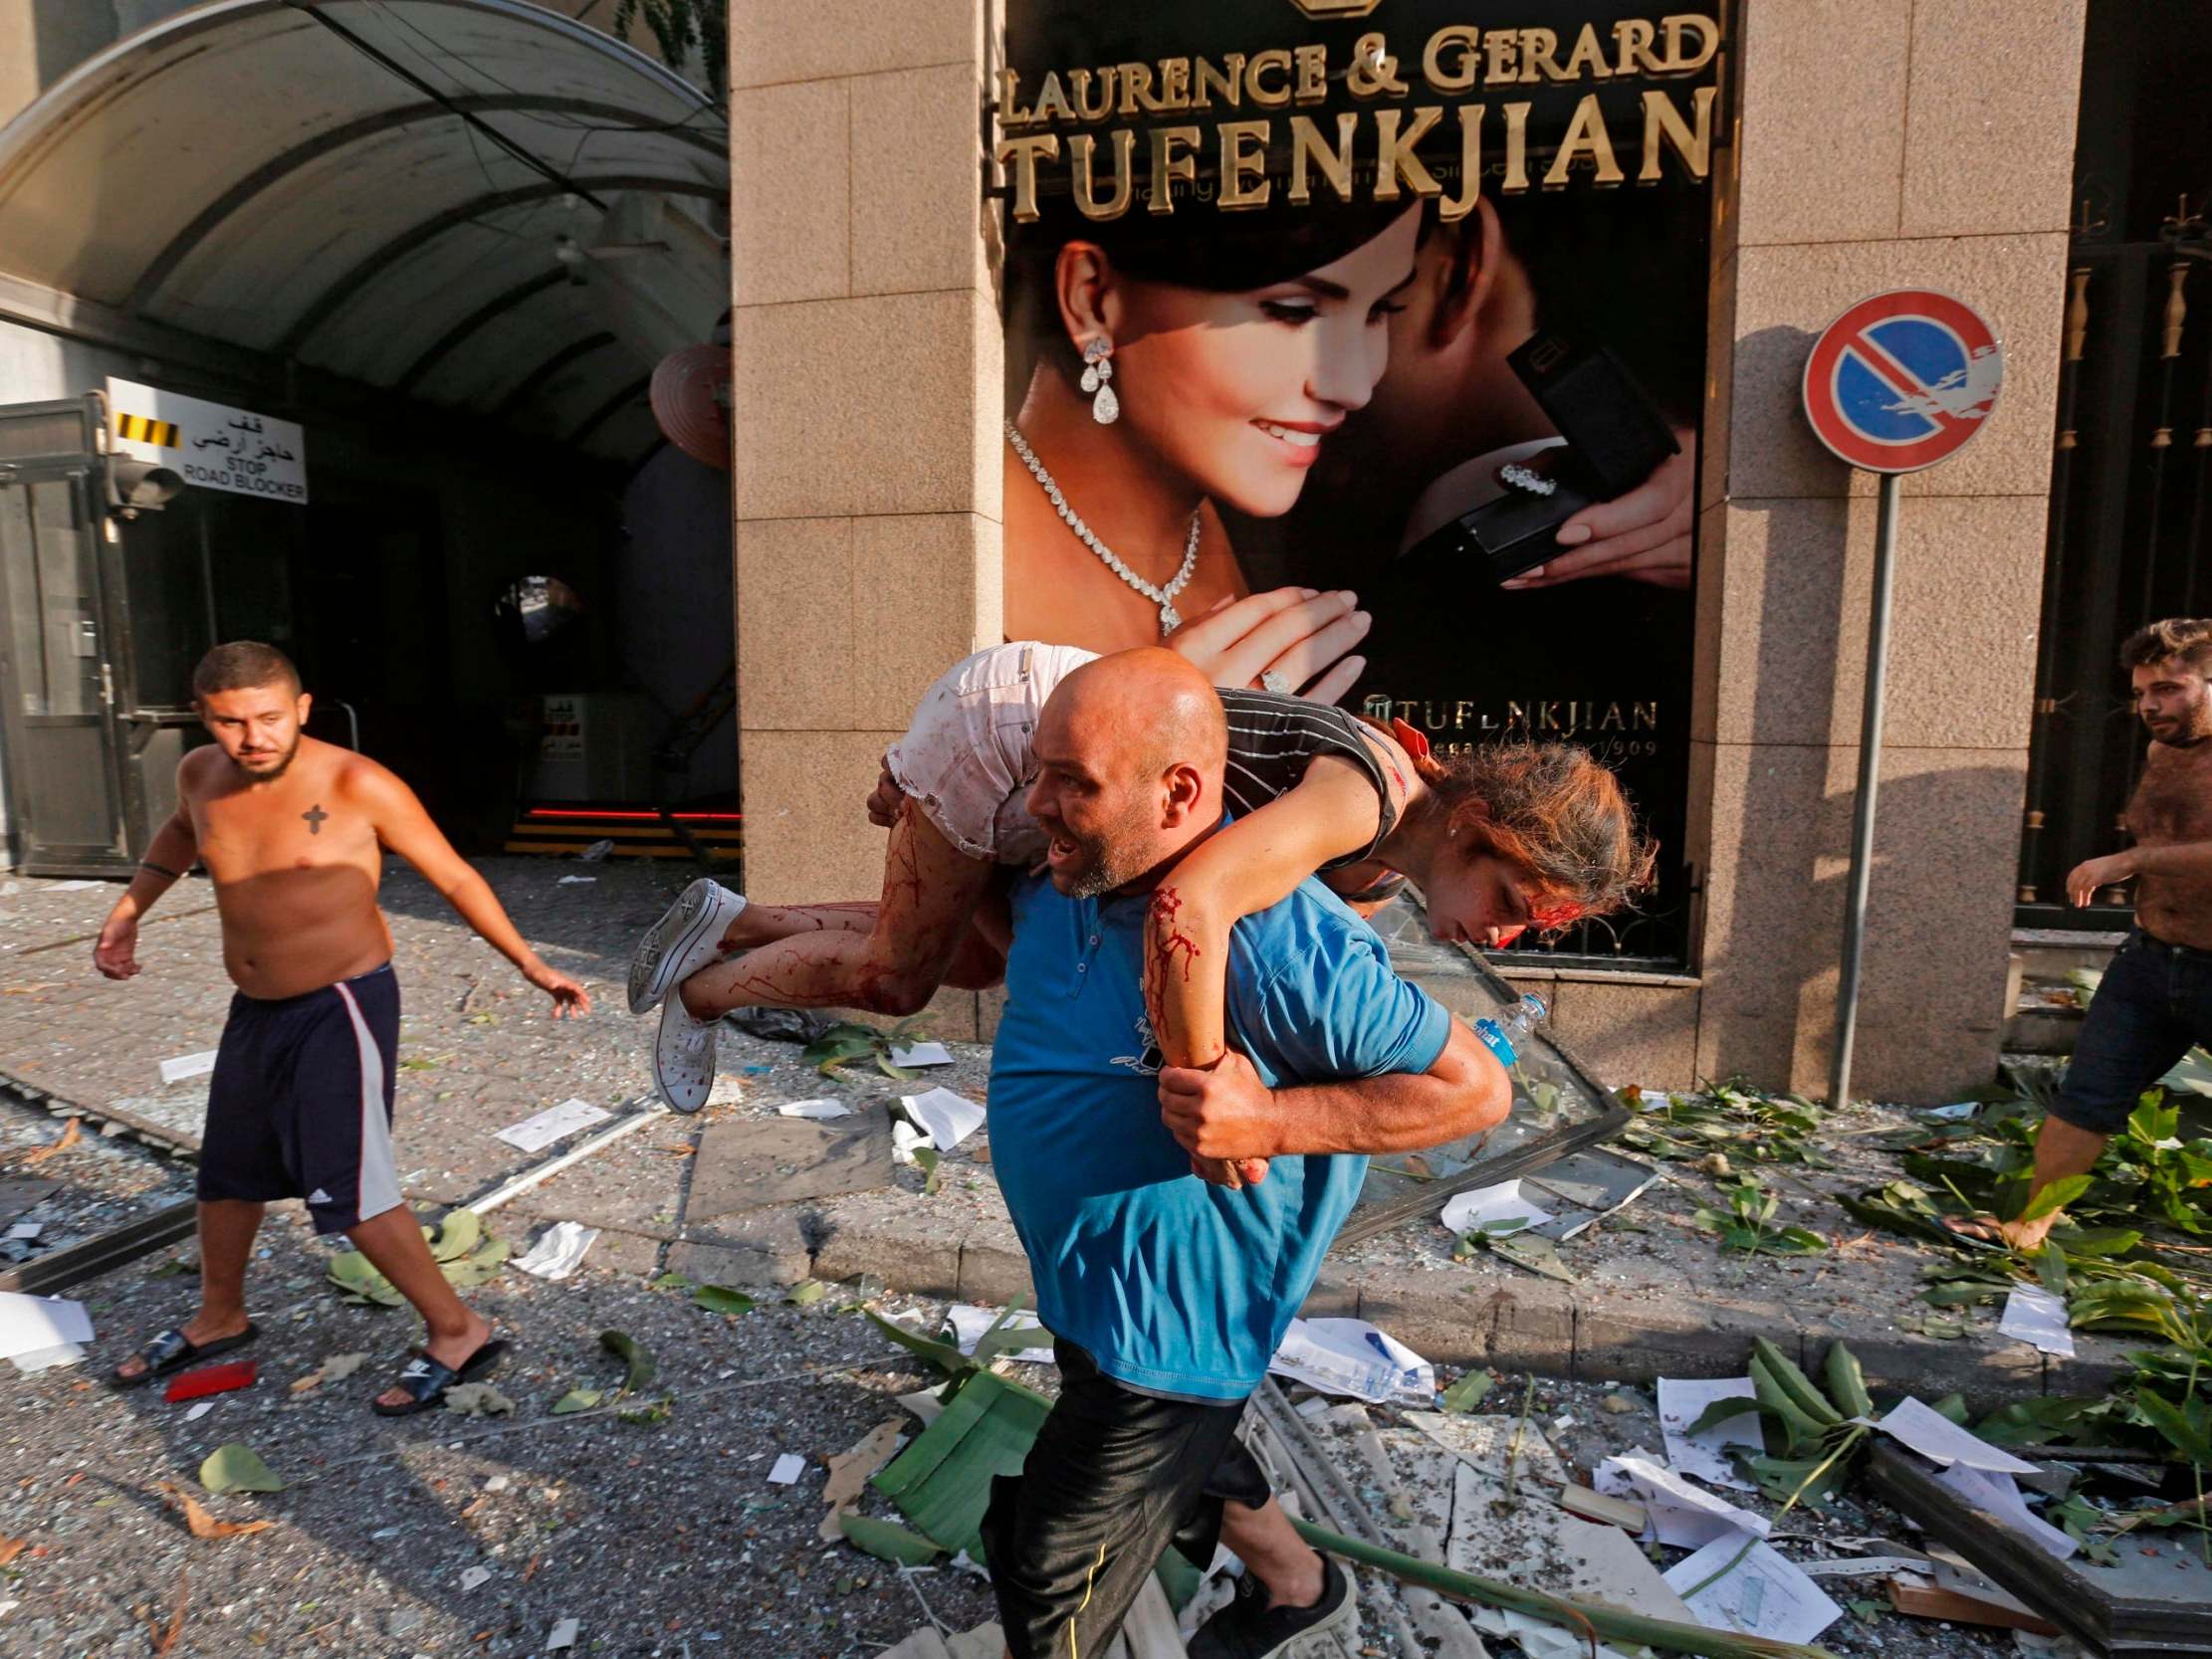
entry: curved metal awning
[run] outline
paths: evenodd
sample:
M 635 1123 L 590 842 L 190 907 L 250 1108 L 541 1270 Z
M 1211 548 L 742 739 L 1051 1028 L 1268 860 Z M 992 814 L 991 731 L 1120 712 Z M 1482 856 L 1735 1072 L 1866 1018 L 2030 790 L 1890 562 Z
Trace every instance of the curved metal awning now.
M 252 352 L 484 415 L 609 456 L 634 456 L 642 429 L 623 399 L 666 351 L 712 337 L 728 307 L 726 122 L 712 100 L 664 68 L 599 31 L 521 0 L 213 0 L 125 39 L 66 77 L 0 131 L 0 277 L 54 297 L 52 315 L 123 318 L 140 344 L 149 328 Z

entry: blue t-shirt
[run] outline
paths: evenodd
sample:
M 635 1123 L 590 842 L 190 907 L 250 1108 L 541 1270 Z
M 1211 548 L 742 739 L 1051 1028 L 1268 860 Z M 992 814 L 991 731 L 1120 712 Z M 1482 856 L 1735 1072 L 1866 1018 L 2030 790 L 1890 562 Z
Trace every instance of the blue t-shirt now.
M 1138 968 L 1148 896 L 1074 901 L 1034 875 L 1016 883 L 1006 1004 L 996 1033 L 988 1111 L 994 1169 L 1031 1265 L 1042 1324 L 1087 1350 L 1107 1375 L 1147 1391 L 1207 1399 L 1240 1399 L 1254 1390 L 1365 1179 L 1365 1156 L 1298 1155 L 1274 1159 L 1260 1186 L 1232 1191 L 1199 1179 L 1160 1116 L 1156 1077 L 1160 1062 L 1146 1015 Z M 1450 1018 L 1441 1005 L 1392 972 L 1382 939 L 1323 887 L 1310 880 L 1285 901 L 1232 930 L 1227 1027 L 1268 1087 L 1428 1071 L 1447 1043 Z

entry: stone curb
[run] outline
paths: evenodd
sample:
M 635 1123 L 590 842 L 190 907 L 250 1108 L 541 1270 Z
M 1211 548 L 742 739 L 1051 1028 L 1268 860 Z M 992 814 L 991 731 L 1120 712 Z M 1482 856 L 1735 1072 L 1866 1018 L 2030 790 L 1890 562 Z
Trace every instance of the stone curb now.
M 1926 1339 L 1863 1318 L 1799 1319 L 1779 1303 L 1706 1296 L 1696 1300 L 1616 1298 L 1503 1268 L 1473 1285 L 1441 1272 L 1352 1268 L 1329 1262 L 1302 1312 L 1310 1317 L 1358 1317 L 1382 1327 L 1436 1363 L 1516 1370 L 1576 1381 L 1648 1384 L 1659 1376 L 1707 1377 L 1743 1374 L 1755 1337 L 1767 1336 L 1815 1376 L 1831 1340 L 1846 1341 L 1873 1386 L 1932 1399 L 1960 1391 L 1977 1414 L 2026 1396 L 2101 1394 L 2131 1369 L 2124 1361 L 2092 1356 L 2057 1362 L 2022 1344 Z M 998 1306 L 1032 1291 L 1028 1265 L 1009 1224 L 983 1222 L 955 1243 L 940 1232 L 889 1224 L 879 1211 L 865 1228 L 842 1226 L 812 1258 L 813 1276 L 836 1281 L 866 1275 L 905 1293 Z

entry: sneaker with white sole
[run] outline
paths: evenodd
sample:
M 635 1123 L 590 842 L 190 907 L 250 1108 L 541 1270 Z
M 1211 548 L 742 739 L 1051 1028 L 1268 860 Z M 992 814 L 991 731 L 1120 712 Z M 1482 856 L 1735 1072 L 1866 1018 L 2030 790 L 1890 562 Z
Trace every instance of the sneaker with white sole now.
M 1270 1659 L 1321 1633 L 1356 1626 L 1357 1602 L 1352 1579 L 1340 1563 L 1324 1557 L 1324 1586 L 1318 1601 L 1308 1608 L 1269 1607 L 1266 1587 L 1249 1569 L 1236 1580 L 1234 1600 L 1196 1630 L 1188 1649 L 1191 1659 Z
M 687 1012 L 679 995 L 670 994 L 664 1000 L 654 1054 L 655 1089 L 670 1108 L 684 1114 L 697 1114 L 707 1103 L 716 1078 L 718 1019 L 700 1020 Z
M 748 905 L 745 896 L 728 891 L 710 879 L 696 879 L 644 933 L 633 951 L 628 974 L 628 1002 L 632 1014 L 643 1014 L 666 997 L 684 979 L 721 956 L 721 936 Z

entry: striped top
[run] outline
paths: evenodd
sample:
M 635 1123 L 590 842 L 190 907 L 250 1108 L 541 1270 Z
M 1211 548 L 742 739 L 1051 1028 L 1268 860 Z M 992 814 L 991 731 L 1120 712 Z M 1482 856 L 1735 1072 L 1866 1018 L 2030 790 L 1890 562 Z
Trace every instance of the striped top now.
M 1321 754 L 1339 755 L 1359 765 L 1376 788 L 1380 806 L 1376 836 L 1367 847 L 1321 866 L 1326 871 L 1366 862 L 1395 827 L 1397 810 L 1378 758 L 1364 734 L 1364 724 L 1345 710 L 1292 696 L 1255 691 L 1219 689 L 1228 731 L 1228 754 L 1224 780 L 1224 800 L 1238 816 L 1246 815 L 1276 799 L 1303 780 L 1309 761 Z

